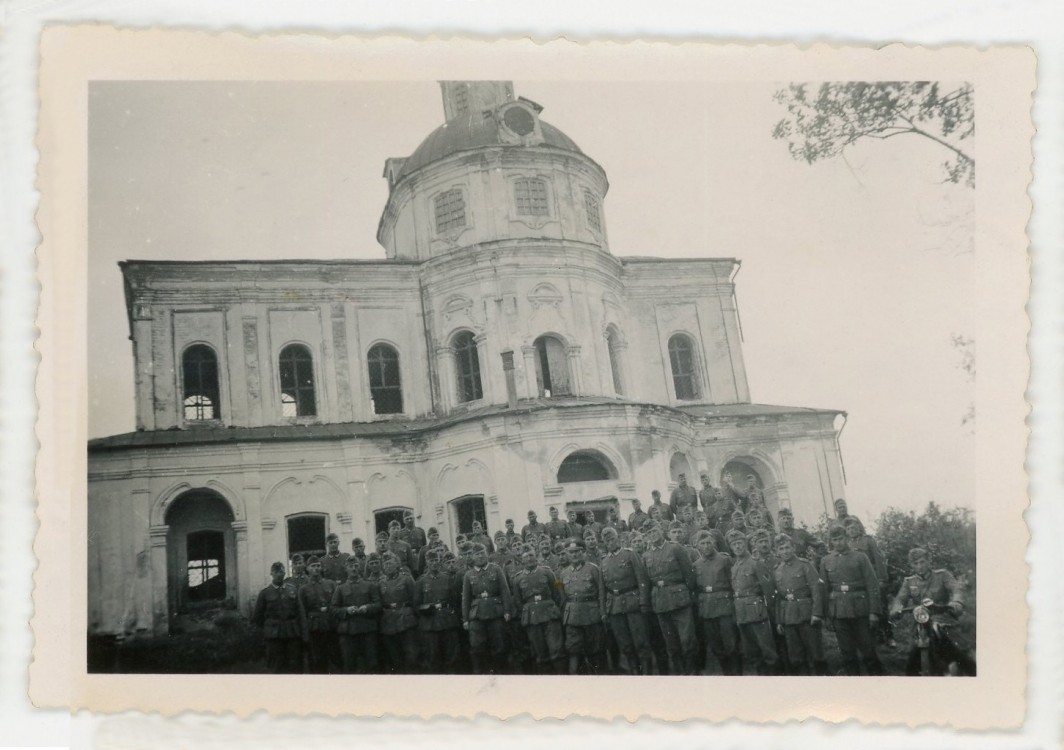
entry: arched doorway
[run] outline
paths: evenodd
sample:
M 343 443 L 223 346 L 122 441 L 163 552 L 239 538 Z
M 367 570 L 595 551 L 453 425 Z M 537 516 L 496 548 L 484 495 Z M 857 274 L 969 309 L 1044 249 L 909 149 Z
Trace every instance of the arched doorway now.
M 722 470 L 720 479 L 722 487 L 730 482 L 735 491 L 748 502 L 751 496 L 755 492 L 760 495 L 769 511 L 774 515 L 778 512 L 778 501 L 770 472 L 757 461 L 748 457 L 729 460 Z
M 234 607 L 237 599 L 237 561 L 235 535 L 232 526 L 234 517 L 228 502 L 216 492 L 206 489 L 194 489 L 181 494 L 170 505 L 165 516 L 167 527 L 167 587 L 170 613 L 174 615 L 219 607 Z
M 696 479 L 693 474 L 690 462 L 686 455 L 677 451 L 670 458 L 669 472 L 671 482 L 678 482 L 680 474 L 685 474 L 689 485 L 697 486 Z

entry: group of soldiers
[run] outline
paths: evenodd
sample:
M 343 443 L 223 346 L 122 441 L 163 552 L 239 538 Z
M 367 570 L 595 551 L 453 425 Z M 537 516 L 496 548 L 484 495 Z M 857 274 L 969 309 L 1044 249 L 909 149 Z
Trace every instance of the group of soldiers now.
M 626 522 L 612 506 L 601 522 L 588 510 L 580 524 L 572 511 L 564 521 L 553 506 L 545 524 L 531 510 L 520 533 L 508 518 L 505 529 L 489 536 L 479 521 L 449 549 L 435 529 L 421 530 L 410 512 L 375 538 L 375 551 L 367 553 L 362 539 L 353 540 L 351 555 L 339 551 L 339 537 L 330 533 L 323 557 L 293 555 L 291 576 L 280 561 L 271 567 L 271 583 L 258 596 L 252 621 L 263 628 L 268 669 L 273 672 L 356 673 L 706 674 L 720 672 L 726 675 L 827 674 L 822 627 L 835 630 L 846 675 L 884 673 L 875 648 L 875 631 L 885 608 L 880 583 L 885 580 L 885 562 L 875 543 L 841 500 L 836 502 L 836 521 L 824 541 L 795 526 L 791 512 L 784 507 L 773 520 L 754 481 L 741 492 L 729 482 L 718 489 L 705 476 L 699 492 L 682 475 L 667 504 L 656 490 L 646 513 L 637 500 Z M 951 605 L 962 606 L 959 587 L 950 588 Z

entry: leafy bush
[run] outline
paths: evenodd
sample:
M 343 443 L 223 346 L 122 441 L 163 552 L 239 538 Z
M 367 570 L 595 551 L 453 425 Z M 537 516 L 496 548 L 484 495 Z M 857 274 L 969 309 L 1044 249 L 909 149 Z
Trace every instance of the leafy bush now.
M 931 553 L 933 568 L 947 568 L 971 590 L 975 589 L 976 563 L 976 526 L 973 512 L 966 508 L 957 508 L 944 511 L 932 501 L 920 516 L 913 511 L 905 512 L 889 507 L 875 523 L 875 537 L 880 549 L 887 558 L 889 592 L 896 592 L 903 578 L 909 574 L 908 552 L 917 546 L 926 549 Z

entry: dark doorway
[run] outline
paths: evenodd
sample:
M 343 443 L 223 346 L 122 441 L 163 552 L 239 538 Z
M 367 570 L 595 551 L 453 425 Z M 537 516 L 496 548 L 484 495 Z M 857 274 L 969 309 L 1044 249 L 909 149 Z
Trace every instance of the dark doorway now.
M 587 513 L 590 511 L 594 512 L 596 522 L 605 523 L 609 507 L 619 508 L 618 500 L 613 497 L 608 497 L 589 501 L 568 503 L 565 509 L 567 514 L 570 512 L 575 512 L 577 522 L 583 526 L 586 526 L 587 520 Z
M 325 514 L 310 513 L 291 516 L 287 517 L 288 547 L 288 556 L 290 560 L 294 554 L 299 553 L 305 556 L 314 555 L 320 556 L 325 554 L 326 550 L 327 519 Z
M 375 523 L 375 535 L 383 532 L 387 533 L 389 524 L 394 520 L 399 522 L 402 526 L 404 514 L 411 511 L 413 509 L 401 507 L 378 510 L 374 513 Z
M 486 518 L 484 499 L 482 495 L 470 495 L 455 499 L 451 502 L 455 529 L 455 534 L 471 534 L 474 521 L 479 521 L 486 533 L 488 529 Z

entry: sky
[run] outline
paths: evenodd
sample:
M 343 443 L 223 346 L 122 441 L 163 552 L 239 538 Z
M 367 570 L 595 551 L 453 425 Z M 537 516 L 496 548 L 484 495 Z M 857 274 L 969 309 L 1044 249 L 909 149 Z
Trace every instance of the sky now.
M 848 417 L 841 439 L 850 506 L 871 519 L 889 506 L 918 511 L 931 500 L 946 506 L 972 506 L 975 438 L 972 425 L 961 423 L 976 393 L 951 339 L 972 336 L 974 192 L 942 181 L 942 147 L 918 138 L 859 143 L 842 158 L 810 165 L 793 160 L 771 131 L 785 111 L 772 97 L 783 82 L 630 84 L 514 81 L 516 94 L 540 103 L 544 120 L 560 128 L 605 169 L 611 185 L 603 205 L 612 253 L 619 256 L 738 257 L 743 266 L 736 280 L 747 372 L 753 402 L 846 410 Z M 437 83 L 235 82 L 144 82 L 94 82 L 89 90 L 89 437 L 133 431 L 133 365 L 118 261 L 129 259 L 189 260 L 307 258 L 383 259 L 375 230 L 388 193 L 382 173 L 386 157 L 407 156 L 444 117 Z

